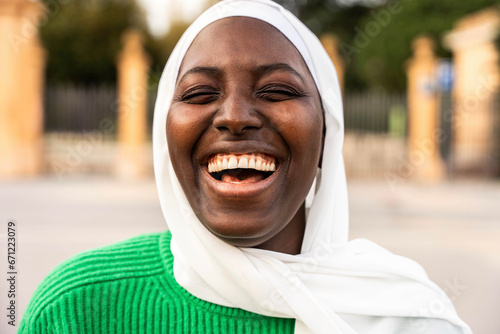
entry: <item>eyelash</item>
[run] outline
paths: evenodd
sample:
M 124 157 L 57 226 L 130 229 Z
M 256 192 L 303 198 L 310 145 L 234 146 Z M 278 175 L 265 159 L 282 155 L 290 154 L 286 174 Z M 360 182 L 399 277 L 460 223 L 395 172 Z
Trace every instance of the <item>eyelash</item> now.
M 187 90 L 181 95 L 179 100 L 186 103 L 195 104 L 206 104 L 211 102 L 215 100 L 220 94 L 218 91 L 211 87 L 207 86 L 198 86 Z
M 289 100 L 298 97 L 305 95 L 294 88 L 289 86 L 281 85 L 272 84 L 265 86 L 258 91 L 257 92 L 257 96 L 264 99 L 272 102 L 276 102 Z
M 271 84 L 263 87 L 256 92 L 256 96 L 262 99 L 272 102 L 277 102 L 289 100 L 298 97 L 304 96 L 304 93 L 298 91 L 294 88 L 286 85 Z M 219 91 L 209 86 L 198 86 L 187 90 L 180 96 L 179 100 L 189 104 L 207 104 L 217 99 L 220 95 Z

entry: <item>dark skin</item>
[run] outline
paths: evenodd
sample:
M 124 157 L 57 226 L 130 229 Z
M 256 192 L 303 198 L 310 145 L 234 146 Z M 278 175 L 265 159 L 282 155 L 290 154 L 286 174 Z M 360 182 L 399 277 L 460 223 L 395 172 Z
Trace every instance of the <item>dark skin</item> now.
M 240 247 L 251 247 L 299 255 L 305 228 L 305 198 L 315 177 L 322 150 L 323 117 L 320 99 L 313 79 L 299 52 L 283 34 L 269 24 L 252 18 L 234 17 L 217 21 L 204 28 L 196 38 L 183 59 L 167 119 L 167 138 L 171 160 L 176 174 L 194 212 L 205 227 L 225 242 Z M 262 154 L 276 162 L 276 172 L 257 183 L 223 182 L 214 178 L 208 171 L 207 164 L 217 154 L 236 156 L 247 154 Z

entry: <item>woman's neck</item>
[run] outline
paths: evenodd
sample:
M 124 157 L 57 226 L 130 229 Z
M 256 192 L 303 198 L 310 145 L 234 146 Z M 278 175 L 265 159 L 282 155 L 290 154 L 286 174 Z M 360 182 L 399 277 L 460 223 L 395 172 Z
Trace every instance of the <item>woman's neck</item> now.
M 306 223 L 305 214 L 305 204 L 303 204 L 292 219 L 283 229 L 270 239 L 254 248 L 263 249 L 293 255 L 300 254 L 303 239 L 305 230 L 305 221 Z

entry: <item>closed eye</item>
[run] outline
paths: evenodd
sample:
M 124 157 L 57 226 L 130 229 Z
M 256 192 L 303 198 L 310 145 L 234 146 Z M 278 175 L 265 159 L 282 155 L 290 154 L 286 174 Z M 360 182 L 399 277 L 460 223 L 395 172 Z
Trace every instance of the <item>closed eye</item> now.
M 304 95 L 292 87 L 284 85 L 278 85 L 272 84 L 274 85 L 268 85 L 258 90 L 256 94 L 260 98 L 267 100 L 271 102 L 278 102 L 293 99 Z
M 207 104 L 215 100 L 220 96 L 220 92 L 212 87 L 206 86 L 198 86 L 191 88 L 182 93 L 179 100 L 186 103 L 191 104 Z

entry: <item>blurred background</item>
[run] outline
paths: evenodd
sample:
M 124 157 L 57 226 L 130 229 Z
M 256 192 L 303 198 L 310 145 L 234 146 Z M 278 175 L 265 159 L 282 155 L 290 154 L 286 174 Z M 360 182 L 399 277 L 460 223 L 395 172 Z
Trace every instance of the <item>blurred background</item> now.
M 277 1 L 296 14 L 320 39 L 336 65 L 344 96 L 345 137 L 344 154 L 348 178 L 352 237 L 370 238 L 394 252 L 417 260 L 452 299 L 460 315 L 476 333 L 500 333 L 500 319 L 496 313 L 500 303 L 500 8 L 497 0 L 418 0 L 285 0 Z M 166 229 L 157 198 L 152 166 L 151 128 L 156 91 L 163 68 L 179 37 L 193 20 L 216 0 L 39 0 L 0 0 L 0 234 L 2 258 L 6 249 L 7 221 L 17 222 L 18 312 L 19 320 L 36 286 L 58 263 L 79 252 L 137 235 Z M 428 312 L 439 314 L 439 306 L 430 305 Z M 0 302 L 7 303 L 3 291 Z

